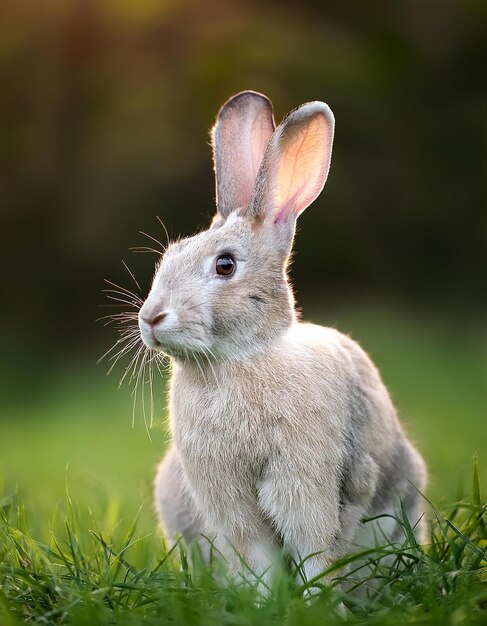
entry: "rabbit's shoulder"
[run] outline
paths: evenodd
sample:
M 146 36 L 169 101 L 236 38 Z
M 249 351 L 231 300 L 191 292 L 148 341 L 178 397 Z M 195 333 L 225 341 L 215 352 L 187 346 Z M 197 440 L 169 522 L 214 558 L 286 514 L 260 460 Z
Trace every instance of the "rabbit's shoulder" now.
M 347 374 L 347 379 L 352 380 L 364 388 L 382 386 L 382 382 L 378 370 L 367 353 L 356 340 L 332 327 L 327 327 L 310 323 L 297 323 L 290 328 L 285 338 L 288 348 L 299 354 L 303 360 L 310 360 L 314 363 L 327 363 L 333 370 L 336 375 L 342 372 Z
M 334 328 L 310 323 L 296 323 L 291 326 L 278 349 L 286 351 L 294 356 L 296 362 L 309 365 L 314 371 L 319 371 L 323 368 L 331 373 L 335 380 L 337 376 L 346 374 L 347 380 L 351 377 L 369 375 L 374 375 L 378 372 L 367 354 L 356 341 Z

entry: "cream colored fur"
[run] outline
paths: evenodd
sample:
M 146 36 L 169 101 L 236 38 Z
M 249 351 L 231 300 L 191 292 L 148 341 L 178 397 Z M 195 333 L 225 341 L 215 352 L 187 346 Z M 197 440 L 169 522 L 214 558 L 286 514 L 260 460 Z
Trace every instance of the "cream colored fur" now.
M 203 535 L 214 539 L 238 571 L 235 548 L 258 574 L 271 571 L 281 545 L 298 560 L 314 552 L 320 553 L 305 562 L 307 579 L 324 570 L 333 560 L 362 545 L 373 544 L 377 535 L 361 523 L 362 517 L 397 511 L 402 499 L 414 525 L 423 511 L 415 487 L 425 488 L 425 463 L 404 435 L 388 393 L 375 366 L 357 344 L 334 329 L 298 322 L 286 272 L 297 216 L 319 195 L 328 174 L 334 125 L 333 115 L 324 103 L 309 103 L 292 112 L 272 135 L 274 127 L 270 102 L 261 95 L 245 91 L 229 101 L 220 112 L 214 132 L 214 152 L 220 210 L 209 230 L 170 246 L 158 267 L 152 287 L 139 315 L 141 334 L 148 346 L 172 356 L 169 411 L 173 445 L 160 465 L 155 485 L 155 499 L 162 526 L 171 542 L 181 534 L 189 544 Z M 238 168 L 245 159 L 228 162 L 234 141 L 252 152 L 247 161 L 261 166 L 253 175 L 255 186 L 249 185 L 249 176 L 239 177 Z M 237 268 L 233 277 L 222 277 L 215 273 L 215 259 L 222 254 L 233 254 Z M 392 540 L 401 539 L 400 526 L 388 521 L 381 528 Z M 231 210 L 222 195 L 245 200 Z M 421 520 L 415 530 L 421 540 L 423 525 Z

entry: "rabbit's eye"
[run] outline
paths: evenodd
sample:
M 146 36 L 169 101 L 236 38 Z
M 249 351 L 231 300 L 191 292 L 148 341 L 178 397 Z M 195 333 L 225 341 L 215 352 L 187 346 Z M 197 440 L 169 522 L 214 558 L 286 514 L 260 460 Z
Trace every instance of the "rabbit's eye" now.
M 216 271 L 218 275 L 225 276 L 230 276 L 235 272 L 236 264 L 234 258 L 228 254 L 224 254 L 226 255 L 221 255 L 217 257 L 216 262 Z

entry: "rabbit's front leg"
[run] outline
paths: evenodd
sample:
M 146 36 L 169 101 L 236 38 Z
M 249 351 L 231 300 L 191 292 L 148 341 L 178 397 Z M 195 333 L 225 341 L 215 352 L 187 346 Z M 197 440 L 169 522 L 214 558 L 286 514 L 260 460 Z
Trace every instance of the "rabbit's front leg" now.
M 281 450 L 269 459 L 266 470 L 258 487 L 259 505 L 271 521 L 281 537 L 284 546 L 298 563 L 310 555 L 315 555 L 306 559 L 302 568 L 306 580 L 310 580 L 321 573 L 344 552 L 341 528 L 339 491 L 340 487 L 340 477 L 336 455 L 326 458 L 322 450 L 303 449 L 296 446 L 286 451 Z
M 262 593 L 266 594 L 280 569 L 280 550 L 273 530 L 264 522 L 253 528 L 250 536 L 234 538 L 231 542 L 233 553 L 233 576 L 238 580 L 244 579 L 255 583 L 255 576 L 264 583 L 259 588 Z M 228 560 L 231 565 L 232 560 Z

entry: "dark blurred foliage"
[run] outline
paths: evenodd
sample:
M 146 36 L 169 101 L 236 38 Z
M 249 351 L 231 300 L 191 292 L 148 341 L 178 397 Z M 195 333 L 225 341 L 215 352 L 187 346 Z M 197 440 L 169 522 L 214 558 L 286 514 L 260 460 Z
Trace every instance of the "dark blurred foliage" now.
M 19 346 L 52 354 L 73 351 L 91 343 L 101 331 L 95 324 L 104 276 L 127 285 L 132 280 L 119 261 L 124 256 L 147 290 L 155 257 L 127 252 L 129 246 L 152 244 L 137 232 L 141 229 L 164 241 L 164 231 L 154 217 L 159 215 L 173 235 L 190 233 L 207 223 L 213 210 L 213 181 L 208 132 L 219 106 L 232 94 L 246 88 L 265 92 L 274 102 L 277 121 L 290 109 L 307 100 L 322 99 L 330 103 L 338 122 L 330 177 L 322 197 L 301 217 L 293 275 L 301 300 L 319 297 L 321 303 L 367 297 L 454 312 L 481 310 L 486 300 L 485 279 L 486 215 L 481 176 L 485 153 L 485 56 L 487 4 L 468 0 L 267 2 L 243 0 L 192 2 L 185 0 L 4 0 L 0 5 L 0 193 L 3 303 L 0 312 L 2 335 Z

